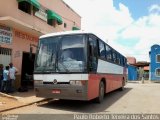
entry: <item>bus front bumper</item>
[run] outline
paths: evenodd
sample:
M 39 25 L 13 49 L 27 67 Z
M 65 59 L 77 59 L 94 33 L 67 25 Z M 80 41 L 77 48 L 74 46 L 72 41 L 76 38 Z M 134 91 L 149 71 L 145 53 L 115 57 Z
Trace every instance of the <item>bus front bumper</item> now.
M 63 84 L 65 85 L 59 84 L 56 84 L 52 85 L 36 85 L 35 88 L 36 96 L 39 97 L 49 98 L 62 99 L 77 100 L 88 100 L 87 93 L 87 86 L 76 86 L 68 84 Z

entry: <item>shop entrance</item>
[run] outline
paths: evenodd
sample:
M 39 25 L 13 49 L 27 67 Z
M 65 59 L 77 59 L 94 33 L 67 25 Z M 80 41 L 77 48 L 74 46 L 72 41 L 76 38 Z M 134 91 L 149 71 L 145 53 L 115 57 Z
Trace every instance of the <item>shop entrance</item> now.
M 33 74 L 34 66 L 35 54 L 32 54 L 32 58 L 31 58 L 29 53 L 25 52 L 23 52 L 22 65 L 21 83 L 22 88 L 33 88 Z

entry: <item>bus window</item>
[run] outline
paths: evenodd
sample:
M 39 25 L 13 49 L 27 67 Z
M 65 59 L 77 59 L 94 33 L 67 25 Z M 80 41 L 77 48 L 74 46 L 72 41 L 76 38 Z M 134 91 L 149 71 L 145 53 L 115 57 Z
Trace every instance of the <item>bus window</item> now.
M 121 61 L 120 56 L 117 52 L 117 56 L 116 63 L 120 65 Z
M 111 51 L 113 52 L 112 56 L 113 54 L 113 62 L 116 63 L 116 55 L 115 51 Z
M 89 38 L 89 70 L 92 72 L 96 72 L 97 70 L 97 38 L 94 36 L 90 35 Z
M 124 59 L 122 55 L 121 58 L 121 66 L 124 66 Z
M 63 38 L 61 40 L 61 47 L 58 53 L 59 58 L 58 63 L 58 67 L 59 71 L 63 72 L 67 71 L 74 72 L 81 72 L 85 71 L 86 67 L 85 69 L 85 60 L 86 62 L 85 57 L 85 36 L 83 35 L 74 35 L 70 36 L 63 36 Z
M 103 42 L 99 40 L 99 51 L 100 55 L 99 53 L 100 57 L 100 58 L 105 59 L 105 53 L 106 55 L 105 47 Z
M 106 59 L 110 61 L 112 60 L 112 52 L 110 47 L 106 44 L 105 49 L 106 47 Z
M 126 62 L 124 57 L 122 55 L 121 61 L 121 65 L 124 66 L 127 64 L 124 62 Z
M 125 67 L 127 65 L 127 61 L 125 57 L 123 59 L 123 66 Z

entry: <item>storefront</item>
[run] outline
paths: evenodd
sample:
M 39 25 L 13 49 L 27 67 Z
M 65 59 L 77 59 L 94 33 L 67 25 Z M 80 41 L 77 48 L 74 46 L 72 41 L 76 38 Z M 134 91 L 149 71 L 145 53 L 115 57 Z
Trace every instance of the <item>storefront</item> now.
M 31 59 L 29 55 L 30 50 L 30 46 L 31 44 L 36 46 L 38 42 L 38 35 L 33 35 L 31 34 L 18 29 L 9 27 L 1 24 L 0 27 L 0 64 L 2 64 L 5 66 L 9 65 L 10 62 L 12 62 L 14 66 L 18 69 L 18 72 L 16 76 L 16 88 L 19 88 L 20 86 L 24 86 L 26 83 L 27 76 L 32 76 L 34 67 L 34 61 L 36 49 L 36 47 L 33 47 L 33 55 Z M 33 81 L 31 81 L 27 83 L 33 86 Z
M 34 61 L 36 49 L 36 47 L 33 47 L 33 55 L 31 60 L 30 57 L 30 45 L 36 46 L 37 45 L 39 36 L 40 36 L 47 33 L 65 31 L 72 30 L 76 30 L 80 28 L 81 24 L 81 17 L 74 11 L 65 3 L 61 0 L 52 0 L 54 1 L 46 0 L 3 0 L 5 1 L 1 1 L 0 8 L 0 64 L 2 64 L 5 66 L 12 62 L 14 66 L 18 69 L 18 73 L 16 75 L 16 88 L 18 88 L 25 85 L 26 76 L 28 76 L 33 80 L 32 78 L 33 71 L 34 65 Z M 33 85 L 33 81 L 32 82 L 32 87 Z
M 8 27 L 0 25 L 0 43 L 3 44 L 11 44 L 13 38 L 12 35 L 12 29 Z M 0 46 L 0 64 L 3 64 L 4 66 L 9 65 L 7 64 L 11 62 L 11 49 L 7 48 L 4 48 Z

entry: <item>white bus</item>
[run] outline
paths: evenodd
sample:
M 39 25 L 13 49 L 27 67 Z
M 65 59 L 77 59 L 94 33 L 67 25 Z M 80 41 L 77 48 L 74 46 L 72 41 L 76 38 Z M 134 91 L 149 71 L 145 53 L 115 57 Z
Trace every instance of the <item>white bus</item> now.
M 126 77 L 126 58 L 121 54 L 115 50 L 94 34 L 89 32 L 79 31 L 74 31 L 70 32 L 53 33 L 41 36 L 40 38 L 36 55 L 34 74 L 34 85 L 36 93 L 36 96 L 40 97 L 51 98 L 63 99 L 80 100 L 89 100 L 96 99 L 97 102 L 101 102 L 104 98 L 104 94 L 112 91 L 116 89 L 120 89 L 122 90 L 125 85 Z

